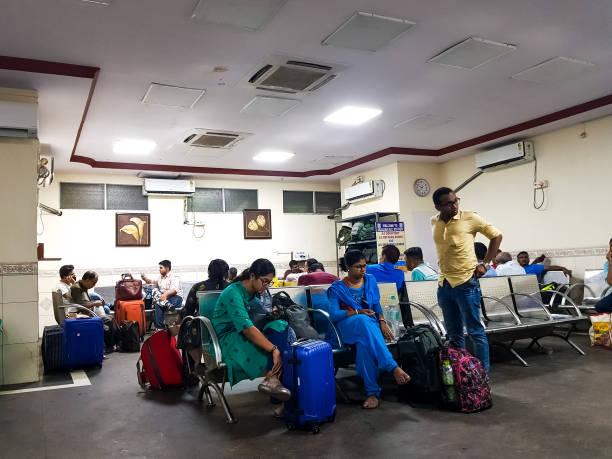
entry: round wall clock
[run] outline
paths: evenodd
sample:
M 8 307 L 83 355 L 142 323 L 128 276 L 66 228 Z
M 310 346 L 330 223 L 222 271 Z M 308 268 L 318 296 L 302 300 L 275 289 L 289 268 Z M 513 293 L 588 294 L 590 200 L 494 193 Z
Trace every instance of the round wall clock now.
M 429 182 L 425 179 L 420 178 L 415 181 L 413 187 L 414 191 L 418 196 L 423 197 L 427 196 L 430 192 L 430 186 Z

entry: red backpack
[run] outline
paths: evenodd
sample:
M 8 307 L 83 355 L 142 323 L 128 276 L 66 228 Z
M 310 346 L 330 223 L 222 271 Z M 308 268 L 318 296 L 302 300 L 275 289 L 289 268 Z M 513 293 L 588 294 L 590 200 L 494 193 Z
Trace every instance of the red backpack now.
M 492 405 L 492 398 L 487 376 L 481 361 L 477 358 L 473 356 L 465 349 L 457 349 L 446 347 L 442 347 L 439 354 L 442 373 L 444 378 L 444 363 L 448 360 L 452 369 L 452 376 L 454 388 L 445 387 L 442 393 L 443 401 L 448 408 L 465 413 L 469 413 L 489 409 Z
M 138 382 L 143 389 L 150 387 L 157 389 L 163 389 L 170 386 L 183 386 L 182 359 L 180 354 L 176 347 L 176 341 L 174 337 L 170 335 L 168 331 L 160 330 L 143 342 L 140 358 L 137 363 L 137 370 Z

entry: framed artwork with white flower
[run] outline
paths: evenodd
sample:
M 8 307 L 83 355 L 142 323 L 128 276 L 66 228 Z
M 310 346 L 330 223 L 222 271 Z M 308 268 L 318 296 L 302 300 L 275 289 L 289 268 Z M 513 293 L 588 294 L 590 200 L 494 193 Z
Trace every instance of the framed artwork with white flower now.
M 150 247 L 150 213 L 116 213 L 116 247 Z

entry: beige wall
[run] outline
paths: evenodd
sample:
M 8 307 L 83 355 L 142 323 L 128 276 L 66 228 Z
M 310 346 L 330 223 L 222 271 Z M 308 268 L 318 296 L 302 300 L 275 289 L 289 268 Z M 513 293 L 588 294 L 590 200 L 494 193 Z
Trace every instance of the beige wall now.
M 0 209 L 0 235 L 0 317 L 3 331 L 0 335 L 0 384 L 14 384 L 38 380 L 39 351 L 38 342 L 38 302 L 36 248 L 36 226 L 38 142 L 36 140 L 0 138 L 0 160 L 2 164 L 0 168 Z

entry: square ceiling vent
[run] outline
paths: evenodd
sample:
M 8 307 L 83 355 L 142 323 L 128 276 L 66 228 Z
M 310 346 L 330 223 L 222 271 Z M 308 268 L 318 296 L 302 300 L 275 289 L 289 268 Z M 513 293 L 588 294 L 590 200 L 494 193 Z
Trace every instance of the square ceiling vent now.
M 580 76 L 585 72 L 593 68 L 594 64 L 584 61 L 559 56 L 546 61 L 530 68 L 524 70 L 512 76 L 513 79 L 522 80 L 538 83 L 546 83 L 572 79 Z
M 256 96 L 246 105 L 241 109 L 241 113 L 259 116 L 274 117 L 278 117 L 283 115 L 300 104 L 300 100 L 261 96 Z
M 183 140 L 184 143 L 193 147 L 208 148 L 229 149 L 233 148 L 238 143 L 252 134 L 248 133 L 227 131 L 221 131 L 201 129 L 196 129 L 188 137 Z
M 156 83 L 151 83 L 141 102 L 145 104 L 155 105 L 178 108 L 193 108 L 205 93 L 204 89 L 189 88 L 167 85 Z
M 396 39 L 416 24 L 407 20 L 382 16 L 371 13 L 361 12 L 357 12 L 352 16 L 330 35 L 322 41 L 322 45 L 329 45 L 342 48 L 346 48 L 370 51 L 376 51 Z
M 517 49 L 515 45 L 496 42 L 480 38 L 471 37 L 447 49 L 441 53 L 432 58 L 427 62 L 453 67 L 471 70 L 475 69 L 487 63 L 492 60 Z
M 453 118 L 439 117 L 434 115 L 428 114 L 421 114 L 399 123 L 394 126 L 394 128 L 398 128 L 414 130 L 418 129 L 422 130 L 429 129 L 447 124 L 454 120 Z
M 355 159 L 355 156 L 345 156 L 325 155 L 325 156 L 310 161 L 308 162 L 318 169 L 324 167 L 326 168 L 338 166 L 349 162 Z
M 201 20 L 205 22 L 228 25 L 251 31 L 257 31 L 266 24 L 279 10 L 286 2 L 286 0 L 199 0 L 192 14 L 191 18 Z

